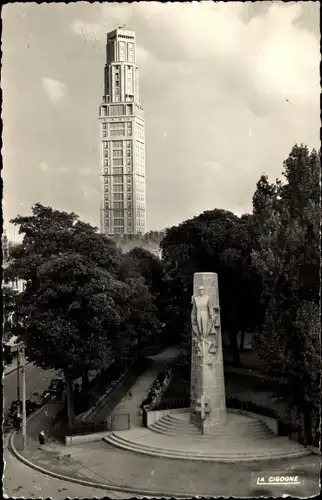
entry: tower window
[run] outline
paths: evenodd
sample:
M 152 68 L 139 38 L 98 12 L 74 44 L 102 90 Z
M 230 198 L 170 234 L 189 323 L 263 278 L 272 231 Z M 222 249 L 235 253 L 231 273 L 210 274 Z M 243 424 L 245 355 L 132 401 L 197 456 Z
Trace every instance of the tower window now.
M 121 202 L 114 202 L 113 207 L 115 209 L 122 209 L 123 207 L 123 203 Z
M 117 201 L 122 201 L 123 199 L 123 193 L 114 193 L 114 200 Z M 114 207 L 117 208 L 122 208 L 120 207 Z
M 114 225 L 117 226 L 124 226 L 124 218 L 115 218 L 114 221 Z
M 124 106 L 122 105 L 112 105 L 110 106 L 109 107 L 109 115 L 112 116 L 116 116 L 123 115 L 124 113 Z
M 113 158 L 118 158 L 123 157 L 123 150 L 113 150 Z
M 113 181 L 114 184 L 123 184 L 123 177 L 121 176 L 116 176 L 118 175 L 114 176 Z
M 114 210 L 113 213 L 114 217 L 123 217 L 124 212 L 125 211 L 121 210 L 117 209 L 119 210 Z

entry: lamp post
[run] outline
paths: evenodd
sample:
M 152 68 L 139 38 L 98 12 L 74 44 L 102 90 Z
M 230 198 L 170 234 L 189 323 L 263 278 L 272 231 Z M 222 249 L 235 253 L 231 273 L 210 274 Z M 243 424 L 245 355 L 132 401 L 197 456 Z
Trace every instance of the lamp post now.
M 26 426 L 27 428 L 26 417 L 26 391 L 25 368 L 25 348 L 24 344 L 20 343 L 17 347 L 17 389 L 18 407 L 20 410 L 20 370 L 21 372 L 21 382 L 22 404 L 22 439 L 23 449 L 25 449 L 27 444 L 27 432 Z

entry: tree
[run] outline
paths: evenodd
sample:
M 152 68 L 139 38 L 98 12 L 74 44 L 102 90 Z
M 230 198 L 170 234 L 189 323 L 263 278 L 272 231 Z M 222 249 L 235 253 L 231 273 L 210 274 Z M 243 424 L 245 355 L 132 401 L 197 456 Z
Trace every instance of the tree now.
M 168 286 L 168 300 L 172 307 L 172 319 L 175 329 L 182 333 L 189 328 L 193 272 L 218 272 L 222 323 L 223 330 L 228 331 L 236 365 L 240 362 L 237 341 L 237 334 L 239 330 L 253 327 L 258 315 L 254 313 L 257 309 L 259 290 L 260 284 L 251 260 L 251 253 L 257 242 L 252 239 L 256 236 L 252 223 L 252 215 L 246 215 L 241 218 L 228 211 L 215 209 L 204 213 L 196 217 L 168 230 L 164 239 L 161 243 Z
M 166 310 L 164 306 L 165 283 L 164 282 L 164 269 L 162 261 L 147 250 L 140 247 L 136 247 L 126 254 L 131 260 L 131 266 L 143 279 L 153 299 L 153 303 L 157 310 L 158 319 L 162 323 L 164 323 L 166 318 Z
M 262 298 L 266 310 L 263 328 L 256 339 L 260 354 L 265 363 L 266 374 L 277 383 L 277 395 L 285 400 L 290 406 L 305 415 L 306 427 L 310 418 L 315 399 L 319 374 L 317 328 L 316 324 L 319 305 L 319 285 L 320 257 L 319 245 L 320 211 L 319 179 L 320 165 L 320 155 L 314 150 L 310 153 L 307 147 L 295 145 L 289 157 L 284 163 L 285 185 L 278 181 L 273 189 L 269 189 L 269 195 L 263 190 L 257 189 L 254 206 L 254 212 L 257 219 L 260 234 L 259 241 L 259 249 L 253 251 L 253 262 L 262 276 Z
M 127 360 L 137 354 L 135 347 L 137 334 L 147 337 L 153 335 L 158 326 L 152 300 L 142 278 L 128 269 L 125 258 L 110 239 L 97 233 L 95 228 L 78 220 L 76 214 L 66 214 L 38 204 L 32 208 L 32 215 L 27 217 L 18 216 L 12 222 L 20 227 L 20 231 L 24 236 L 22 244 L 13 249 L 11 261 L 6 271 L 6 280 L 20 278 L 26 281 L 26 288 L 18 297 L 16 303 L 16 313 L 19 320 L 19 337 L 26 343 L 26 351 L 31 361 L 40 366 L 62 370 L 69 382 L 81 374 L 85 387 L 88 379 L 88 370 L 107 366 L 113 358 Z

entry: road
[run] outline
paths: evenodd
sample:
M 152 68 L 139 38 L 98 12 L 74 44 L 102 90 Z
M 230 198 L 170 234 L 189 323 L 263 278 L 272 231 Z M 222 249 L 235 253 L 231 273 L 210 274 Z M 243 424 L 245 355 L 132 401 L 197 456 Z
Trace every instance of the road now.
M 115 492 L 109 492 L 102 490 L 68 482 L 46 476 L 26 466 L 14 457 L 7 449 L 7 439 L 4 448 L 4 454 L 5 468 L 3 481 L 5 498 L 50 498 L 57 500 L 68 498 L 103 498 L 107 495 L 111 498 L 131 498 L 132 495 Z M 32 398 L 32 392 L 41 392 L 47 388 L 52 378 L 56 376 L 55 371 L 51 370 L 44 370 L 29 363 L 26 367 L 26 398 Z M 17 372 L 15 371 L 3 378 L 4 394 L 4 410 L 6 416 L 12 401 L 17 398 Z
M 113 499 L 121 499 L 132 498 L 134 495 L 123 493 L 106 491 L 101 489 L 88 487 L 73 483 L 59 480 L 44 475 L 28 467 L 18 460 L 9 452 L 5 445 L 4 454 L 5 468 L 3 482 L 4 498 L 50 498 L 53 500 L 59 500 L 69 498 L 103 498 L 107 496 Z
M 26 378 L 26 399 L 33 399 L 32 393 L 36 392 L 40 393 L 46 389 L 47 389 L 50 383 L 51 379 L 55 377 L 55 370 L 44 370 L 35 366 L 30 363 L 25 366 Z M 7 418 L 7 413 L 11 405 L 12 401 L 17 399 L 17 372 L 16 370 L 3 378 L 4 409 L 5 418 Z

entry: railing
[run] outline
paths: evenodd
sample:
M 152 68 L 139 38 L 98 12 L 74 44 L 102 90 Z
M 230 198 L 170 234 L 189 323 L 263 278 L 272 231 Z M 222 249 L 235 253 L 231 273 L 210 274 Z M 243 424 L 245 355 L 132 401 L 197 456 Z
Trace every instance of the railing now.
M 151 365 L 151 361 L 147 359 L 142 359 L 135 362 L 135 363 L 122 373 L 119 379 L 115 380 L 110 384 L 108 386 L 105 392 L 96 403 L 95 405 L 81 415 L 77 415 L 77 421 L 92 424 L 96 417 L 105 406 L 107 413 L 111 412 L 118 403 L 126 394 L 130 389 L 140 374 L 146 370 Z
M 303 426 L 291 422 L 280 416 L 276 410 L 259 405 L 251 401 L 246 401 L 235 398 L 226 398 L 226 407 L 228 408 L 240 410 L 256 414 L 274 419 L 278 421 L 278 436 L 287 436 L 287 437 L 302 444 L 312 445 L 320 449 L 320 434 L 319 425 L 316 418 L 312 422 L 312 439 L 308 440 L 305 443 Z M 173 399 L 165 399 L 158 404 L 158 406 L 152 411 L 185 408 L 190 408 L 190 398 L 175 398 Z M 147 426 L 147 415 L 148 409 L 143 411 L 143 424 Z
M 267 417 L 273 418 L 279 420 L 280 418 L 277 412 L 270 408 L 264 407 L 255 403 L 251 401 L 246 401 L 235 398 L 226 398 L 226 408 L 238 409 L 258 414 Z
M 190 399 L 188 398 L 179 398 L 175 399 L 166 399 L 160 402 L 156 408 L 153 409 L 155 410 L 163 410 L 181 408 L 189 408 L 190 406 Z
M 108 431 L 121 430 L 129 430 L 131 426 L 131 413 L 125 413 L 123 414 L 117 414 L 109 417 L 104 421 L 96 423 L 80 423 L 71 427 L 66 429 L 66 436 L 84 435 Z

